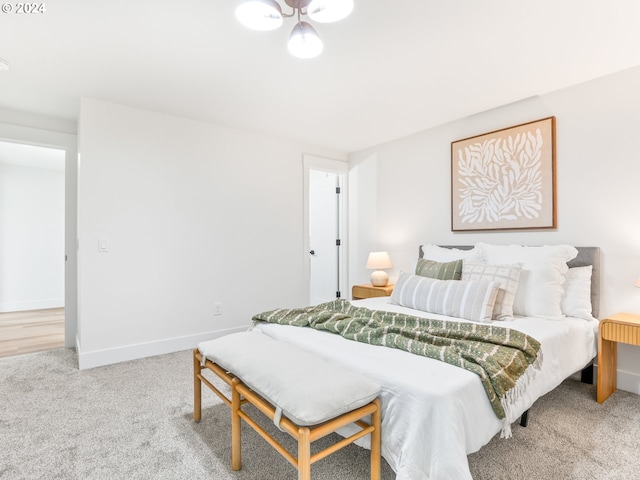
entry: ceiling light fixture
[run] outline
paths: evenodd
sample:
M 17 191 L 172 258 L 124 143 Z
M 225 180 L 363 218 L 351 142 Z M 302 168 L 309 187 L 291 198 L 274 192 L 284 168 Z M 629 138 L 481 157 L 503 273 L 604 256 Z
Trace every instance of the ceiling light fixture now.
M 10 66 L 8 62 L 2 59 L 0 59 L 0 71 L 5 71 L 9 70 Z
M 283 24 L 283 18 L 297 17 L 297 22 L 292 31 L 288 43 L 288 49 L 291 54 L 299 58 L 314 58 L 323 51 L 323 44 L 314 28 L 307 22 L 301 20 L 301 16 L 308 15 L 311 19 L 320 23 L 328 23 L 338 21 L 349 15 L 353 9 L 353 0 L 284 0 L 287 5 L 294 10 L 290 13 L 284 13 L 277 0 L 247 0 L 237 7 L 236 16 L 241 23 L 247 27 L 255 30 L 264 31 L 278 29 Z

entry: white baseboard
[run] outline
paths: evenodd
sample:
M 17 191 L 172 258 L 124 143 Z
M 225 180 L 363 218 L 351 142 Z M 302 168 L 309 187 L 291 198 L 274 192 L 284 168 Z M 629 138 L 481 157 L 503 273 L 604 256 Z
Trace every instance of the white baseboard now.
M 64 298 L 55 298 L 53 299 L 32 300 L 28 301 L 10 302 L 0 303 L 0 313 L 7 312 L 13 312 L 45 309 L 56 308 L 60 308 L 65 306 Z
M 78 361 L 79 369 L 82 370 L 112 364 L 180 351 L 195 348 L 198 343 L 216 338 L 232 333 L 246 331 L 248 326 L 234 328 L 203 333 L 189 336 L 172 338 L 159 341 L 140 344 L 130 345 L 109 349 L 90 351 L 83 351 L 78 338 L 76 338 L 76 349 L 78 356 Z
M 617 385 L 617 389 L 626 391 L 631 393 L 640 394 L 640 373 L 635 373 L 624 371 L 618 370 L 616 380 Z M 594 384 L 597 384 L 597 374 L 598 366 L 594 364 Z M 579 380 L 579 372 L 576 379 Z
M 617 389 L 637 394 L 640 394 L 640 374 L 617 370 Z

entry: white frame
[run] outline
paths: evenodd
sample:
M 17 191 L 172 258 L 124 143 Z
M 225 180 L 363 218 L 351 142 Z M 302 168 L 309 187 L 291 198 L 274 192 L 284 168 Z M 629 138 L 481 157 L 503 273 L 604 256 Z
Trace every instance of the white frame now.
M 306 303 L 310 304 L 310 264 L 309 253 L 310 249 L 309 226 L 309 170 L 317 170 L 340 174 L 342 176 L 341 183 L 341 246 L 339 259 L 341 265 L 340 286 L 342 298 L 349 298 L 348 272 L 348 176 L 349 164 L 345 161 L 335 160 L 307 154 L 303 154 L 303 268 L 303 275 Z

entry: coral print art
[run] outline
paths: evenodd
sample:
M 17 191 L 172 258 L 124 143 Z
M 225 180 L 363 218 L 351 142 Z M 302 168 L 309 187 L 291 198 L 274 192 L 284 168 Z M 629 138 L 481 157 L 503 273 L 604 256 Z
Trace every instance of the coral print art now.
M 452 231 L 556 228 L 555 183 L 555 116 L 465 139 L 452 142 Z

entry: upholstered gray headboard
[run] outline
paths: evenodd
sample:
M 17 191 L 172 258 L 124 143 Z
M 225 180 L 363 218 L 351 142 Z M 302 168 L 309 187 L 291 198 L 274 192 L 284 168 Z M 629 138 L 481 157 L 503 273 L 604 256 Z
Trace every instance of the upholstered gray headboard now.
M 570 267 L 574 267 L 592 265 L 591 291 L 592 314 L 595 318 L 599 318 L 600 286 L 600 247 L 575 247 L 578 251 L 577 257 L 566 264 Z M 455 248 L 463 250 L 468 250 L 474 247 L 471 245 L 456 246 L 448 245 L 442 245 L 443 248 Z M 423 257 L 422 244 L 419 248 L 419 258 Z

